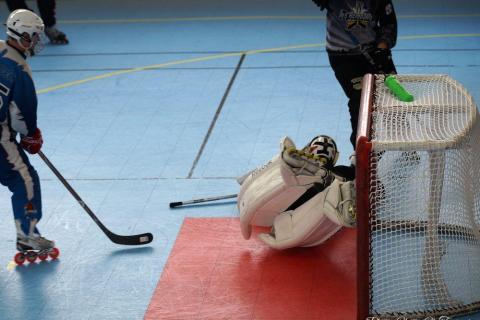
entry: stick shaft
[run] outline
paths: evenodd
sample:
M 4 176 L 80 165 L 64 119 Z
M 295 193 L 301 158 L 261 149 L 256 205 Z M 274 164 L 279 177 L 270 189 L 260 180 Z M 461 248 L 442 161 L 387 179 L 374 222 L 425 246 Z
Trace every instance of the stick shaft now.
M 169 208 L 173 208 L 184 205 L 195 204 L 199 203 L 208 202 L 226 199 L 235 198 L 237 197 L 237 194 L 230 194 L 232 195 L 227 195 L 221 196 L 202 198 L 196 199 L 183 201 L 175 202 L 171 202 L 169 206 L 171 207 Z
M 111 241 L 118 244 L 131 245 L 147 244 L 153 240 L 153 235 L 149 233 L 137 235 L 126 236 L 118 235 L 112 232 L 102 223 L 88 206 L 66 180 L 62 175 L 50 161 L 43 153 L 41 150 L 37 153 L 40 157 L 56 176 L 59 180 L 66 188 L 85 211 L 93 220 Z

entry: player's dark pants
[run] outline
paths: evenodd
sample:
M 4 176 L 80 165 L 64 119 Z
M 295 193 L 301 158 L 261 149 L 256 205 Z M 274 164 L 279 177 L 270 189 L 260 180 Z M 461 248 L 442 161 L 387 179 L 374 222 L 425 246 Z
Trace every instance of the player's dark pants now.
M 56 2 L 55 0 L 37 0 L 37 5 L 42 19 L 46 27 L 50 27 L 56 24 L 55 12 Z M 17 9 L 29 9 L 25 1 L 26 0 L 6 0 L 7 5 L 10 11 L 13 11 Z
M 354 54 L 344 53 L 328 52 L 329 61 L 337 79 L 342 87 L 349 100 L 348 105 L 350 116 L 352 131 L 350 138 L 351 142 L 355 150 L 356 140 L 357 126 L 360 106 L 362 81 L 363 76 L 368 73 L 379 73 L 362 53 Z M 383 74 L 397 73 L 392 59 L 389 64 L 390 65 L 384 66 Z

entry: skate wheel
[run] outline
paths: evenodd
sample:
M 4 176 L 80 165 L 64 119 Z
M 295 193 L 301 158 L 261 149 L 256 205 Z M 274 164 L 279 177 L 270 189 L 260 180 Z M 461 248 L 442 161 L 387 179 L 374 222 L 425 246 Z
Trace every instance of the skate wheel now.
M 48 253 L 42 253 L 38 255 L 38 258 L 42 261 L 46 260 L 48 256 Z
M 49 253 L 50 258 L 51 256 L 51 259 L 55 259 L 59 257 L 60 252 L 58 248 L 54 247 L 54 249 L 53 247 Z
M 14 257 L 14 262 L 18 265 L 23 265 L 23 264 L 25 261 L 25 256 L 22 252 L 18 252 Z
M 26 259 L 28 261 L 31 263 L 35 262 L 37 258 L 37 254 L 34 252 L 27 252 Z

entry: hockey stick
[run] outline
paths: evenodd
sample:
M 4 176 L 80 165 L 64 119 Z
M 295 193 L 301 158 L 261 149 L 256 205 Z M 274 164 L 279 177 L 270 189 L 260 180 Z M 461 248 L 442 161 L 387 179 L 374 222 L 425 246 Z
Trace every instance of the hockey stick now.
M 175 202 L 171 202 L 169 205 L 170 208 L 173 208 L 185 205 L 201 203 L 206 202 L 221 200 L 225 199 L 236 198 L 238 194 L 233 194 L 229 195 L 219 196 L 213 197 L 196 199 L 192 200 L 183 201 Z
M 55 167 L 43 153 L 44 152 L 40 151 L 38 153 L 40 157 L 56 176 L 77 201 L 80 205 L 88 214 L 100 228 L 111 241 L 117 244 L 128 245 L 142 245 L 150 243 L 153 239 L 153 235 L 151 233 L 147 233 L 136 235 L 127 235 L 129 236 L 118 235 L 112 232 L 104 226 L 98 218 L 70 185 Z

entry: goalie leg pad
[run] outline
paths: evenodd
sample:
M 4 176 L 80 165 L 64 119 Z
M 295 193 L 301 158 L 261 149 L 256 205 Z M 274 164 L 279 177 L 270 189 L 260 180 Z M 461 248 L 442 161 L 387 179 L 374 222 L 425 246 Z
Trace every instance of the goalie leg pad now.
M 337 224 L 349 227 L 354 227 L 356 223 L 355 192 L 354 181 L 341 182 L 341 181 L 335 178 L 331 185 L 324 190 L 325 195 L 324 212 L 327 217 Z
M 279 249 L 285 249 L 295 247 L 306 247 L 318 245 L 324 242 L 344 226 L 351 227 L 355 225 L 356 219 L 354 203 L 354 181 L 342 182 L 336 179 L 331 185 L 295 210 L 287 211 L 275 217 L 271 234 L 261 234 L 259 238 L 272 248 Z
M 297 247 L 308 247 L 318 245 L 329 239 L 333 235 L 343 227 L 334 223 L 324 215 L 317 211 L 317 216 L 314 224 L 310 224 L 307 222 L 302 226 L 294 223 L 292 212 L 290 211 L 277 216 L 275 220 L 272 234 L 260 234 L 259 236 L 262 241 L 272 248 L 280 250 Z
M 279 155 L 267 164 L 263 170 L 259 173 L 253 172 L 245 181 L 242 185 L 238 198 L 237 204 L 239 209 L 241 229 L 243 235 L 245 239 L 249 239 L 251 235 L 251 225 L 264 226 L 272 226 L 274 217 L 285 210 L 297 199 L 305 192 L 308 187 L 298 185 L 294 174 L 289 167 L 283 161 Z
M 240 191 L 238 197 L 237 205 L 239 210 L 242 235 L 246 239 L 250 239 L 252 225 L 263 226 L 272 226 L 274 218 L 278 215 L 283 212 L 303 194 L 315 183 L 324 183 L 327 173 L 325 169 L 320 166 L 316 166 L 316 170 L 313 170 L 315 165 L 302 158 L 295 159 L 295 166 L 289 162 L 293 162 L 290 151 L 296 147 L 290 139 L 287 137 L 281 141 L 281 153 L 266 164 L 258 169 L 252 171 L 242 182 Z

